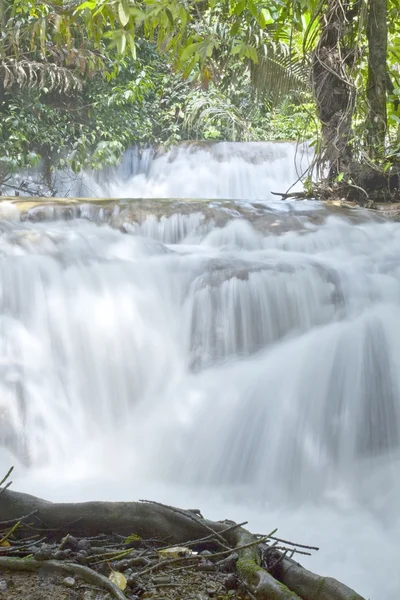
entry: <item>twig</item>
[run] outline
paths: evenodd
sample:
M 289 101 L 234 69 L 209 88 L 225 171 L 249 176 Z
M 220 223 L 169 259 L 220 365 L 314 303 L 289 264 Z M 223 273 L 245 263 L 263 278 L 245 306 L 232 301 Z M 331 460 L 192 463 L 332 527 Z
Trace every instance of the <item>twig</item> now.
M 14 466 L 12 466 L 7 473 L 0 482 L 0 487 L 2 486 L 4 482 L 8 479 L 14 468 Z
M 8 483 L 4 486 L 4 487 L 0 489 L 0 496 L 12 485 L 12 481 Z
M 35 510 L 30 513 L 22 517 L 6 521 L 4 521 L 0 522 L 0 526 L 2 527 L 6 527 L 11 525 L 19 521 L 24 522 L 27 519 L 36 514 L 37 510 Z M 24 526 L 28 526 L 28 524 L 24 523 Z
M 0 538 L 0 546 L 6 541 L 7 541 L 10 536 L 16 531 L 21 524 L 21 521 L 18 521 L 8 532 L 1 540 Z
M 189 541 L 178 545 L 184 547 L 190 546 L 194 546 L 212 540 L 216 537 L 214 532 L 205 537 Z M 228 527 L 221 532 L 222 534 L 232 531 L 245 525 L 247 525 L 248 521 L 237 524 Z M 157 550 L 166 550 L 174 547 L 176 544 L 160 548 Z M 222 545 L 218 538 L 215 541 L 223 547 L 225 548 L 227 547 Z
M 270 538 L 277 541 L 278 542 L 301 548 L 318 551 L 320 547 L 315 547 L 298 543 L 296 543 L 273 536 L 270 536 Z
M 133 576 L 135 579 L 154 571 L 154 570 L 158 570 L 164 567 L 164 566 L 168 566 L 183 561 L 194 561 L 192 560 L 199 561 L 202 556 L 196 555 L 194 556 L 187 556 L 170 559 L 160 561 L 134 574 Z M 191 564 L 186 566 L 190 567 L 192 566 L 192 562 Z M 181 567 L 184 568 L 186 567 Z
M 211 533 L 218 538 L 223 546 L 227 549 L 232 549 L 226 544 L 226 540 L 217 532 L 210 527 L 205 524 L 201 519 L 197 517 L 192 513 L 167 505 L 153 501 L 145 500 L 140 500 L 140 502 L 148 503 L 156 505 L 167 509 L 171 511 L 184 516 L 193 521 Z

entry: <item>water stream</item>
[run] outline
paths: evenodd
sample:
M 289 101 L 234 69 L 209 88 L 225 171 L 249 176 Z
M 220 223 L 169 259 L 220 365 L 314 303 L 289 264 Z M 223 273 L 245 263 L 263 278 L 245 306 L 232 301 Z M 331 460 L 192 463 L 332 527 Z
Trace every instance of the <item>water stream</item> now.
M 271 180 L 280 192 L 294 179 L 293 151 L 278 144 L 253 147 L 235 147 L 233 156 L 212 150 L 184 148 L 156 159 L 148 156 L 146 169 L 106 183 L 98 181 L 104 195 L 136 196 L 214 197 L 213 202 L 145 201 L 82 205 L 68 208 L 41 207 L 28 209 L 21 219 L 15 206 L 0 206 L 0 469 L 16 464 L 15 488 L 57 500 L 152 498 L 183 506 L 197 506 L 211 518 L 247 519 L 253 530 L 268 531 L 277 526 L 282 536 L 321 547 L 319 554 L 302 562 L 316 571 L 342 579 L 372 600 L 398 600 L 400 587 L 399 561 L 400 324 L 400 225 L 361 211 L 338 211 L 315 202 L 283 203 L 270 200 Z

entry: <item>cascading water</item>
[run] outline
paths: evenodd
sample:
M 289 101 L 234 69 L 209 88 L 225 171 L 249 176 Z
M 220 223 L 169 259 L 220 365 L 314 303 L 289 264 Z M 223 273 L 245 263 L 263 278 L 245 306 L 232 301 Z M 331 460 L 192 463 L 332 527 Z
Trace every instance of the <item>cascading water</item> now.
M 300 145 L 284 142 L 279 143 L 261 142 L 248 143 L 210 142 L 187 142 L 168 151 L 157 151 L 151 148 L 140 151 L 136 147 L 128 150 L 119 166 L 95 172 L 84 172 L 79 176 L 70 172 L 57 172 L 53 186 L 59 196 L 93 197 L 158 198 L 212 198 L 258 200 L 273 200 L 272 191 L 285 191 L 294 184 L 296 190 L 296 182 L 311 164 L 311 152 L 307 145 Z
M 21 222 L 15 209 L 4 204 L 0 213 L 0 389 L 0 470 L 17 461 L 17 488 L 53 499 L 134 499 L 147 496 L 179 505 L 197 503 L 209 517 L 249 519 L 252 530 L 267 531 L 278 525 L 281 535 L 321 546 L 320 554 L 307 564 L 316 571 L 338 577 L 372 600 L 397 600 L 400 588 L 398 539 L 400 488 L 398 481 L 400 429 L 400 225 L 375 218 L 360 210 L 342 214 L 316 203 L 251 203 L 245 197 L 246 180 L 241 180 L 230 197 L 241 201 L 88 204 L 67 209 L 44 207 L 29 210 Z M 180 148 L 175 155 L 183 192 L 194 190 L 191 196 L 230 196 L 223 156 L 215 174 L 215 155 L 194 169 L 194 152 Z M 153 181 L 167 177 L 156 170 L 156 160 L 148 168 L 146 194 L 164 195 Z M 256 168 L 274 173 L 279 192 L 286 186 L 275 169 L 260 160 Z M 260 199 L 268 176 L 249 191 L 248 196 Z M 134 176 L 118 195 L 132 197 Z M 235 159 L 244 173 L 247 169 L 240 145 Z M 202 184 L 207 180 L 219 181 L 220 194 Z M 174 179 L 175 162 L 171 158 L 169 182 Z M 165 194 L 176 188 L 165 183 Z

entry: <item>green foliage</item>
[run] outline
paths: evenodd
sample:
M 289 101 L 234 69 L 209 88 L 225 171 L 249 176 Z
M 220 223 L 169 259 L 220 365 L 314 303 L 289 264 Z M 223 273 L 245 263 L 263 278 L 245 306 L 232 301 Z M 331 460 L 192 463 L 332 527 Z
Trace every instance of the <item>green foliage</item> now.
M 315 48 L 323 27 L 327 0 L 208 0 L 190 3 L 180 0 L 86 0 L 82 3 L 59 0 L 1 0 L 0 5 L 0 165 L 3 173 L 35 165 L 42 159 L 53 168 L 71 166 L 76 172 L 85 167 L 97 168 L 116 163 L 126 147 L 132 144 L 171 144 L 186 139 L 227 140 L 292 139 L 311 139 L 318 146 L 319 125 L 310 88 L 310 54 Z M 362 153 L 367 109 L 365 97 L 367 66 L 365 23 L 366 4 L 362 2 L 360 11 L 348 21 L 345 41 L 354 60 L 349 71 L 356 98 L 354 109 L 352 145 Z M 397 0 L 388 0 L 389 22 L 388 75 L 392 85 L 388 95 L 388 137 L 393 156 L 400 146 L 400 10 Z M 350 2 L 350 9 L 359 4 Z

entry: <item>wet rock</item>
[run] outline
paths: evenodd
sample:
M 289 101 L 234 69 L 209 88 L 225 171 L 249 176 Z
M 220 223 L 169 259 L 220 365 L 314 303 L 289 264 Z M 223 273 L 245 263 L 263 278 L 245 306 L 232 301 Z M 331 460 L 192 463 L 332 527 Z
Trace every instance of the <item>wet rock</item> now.
M 75 579 L 72 577 L 65 577 L 62 582 L 65 586 L 70 587 L 70 588 L 75 586 Z

